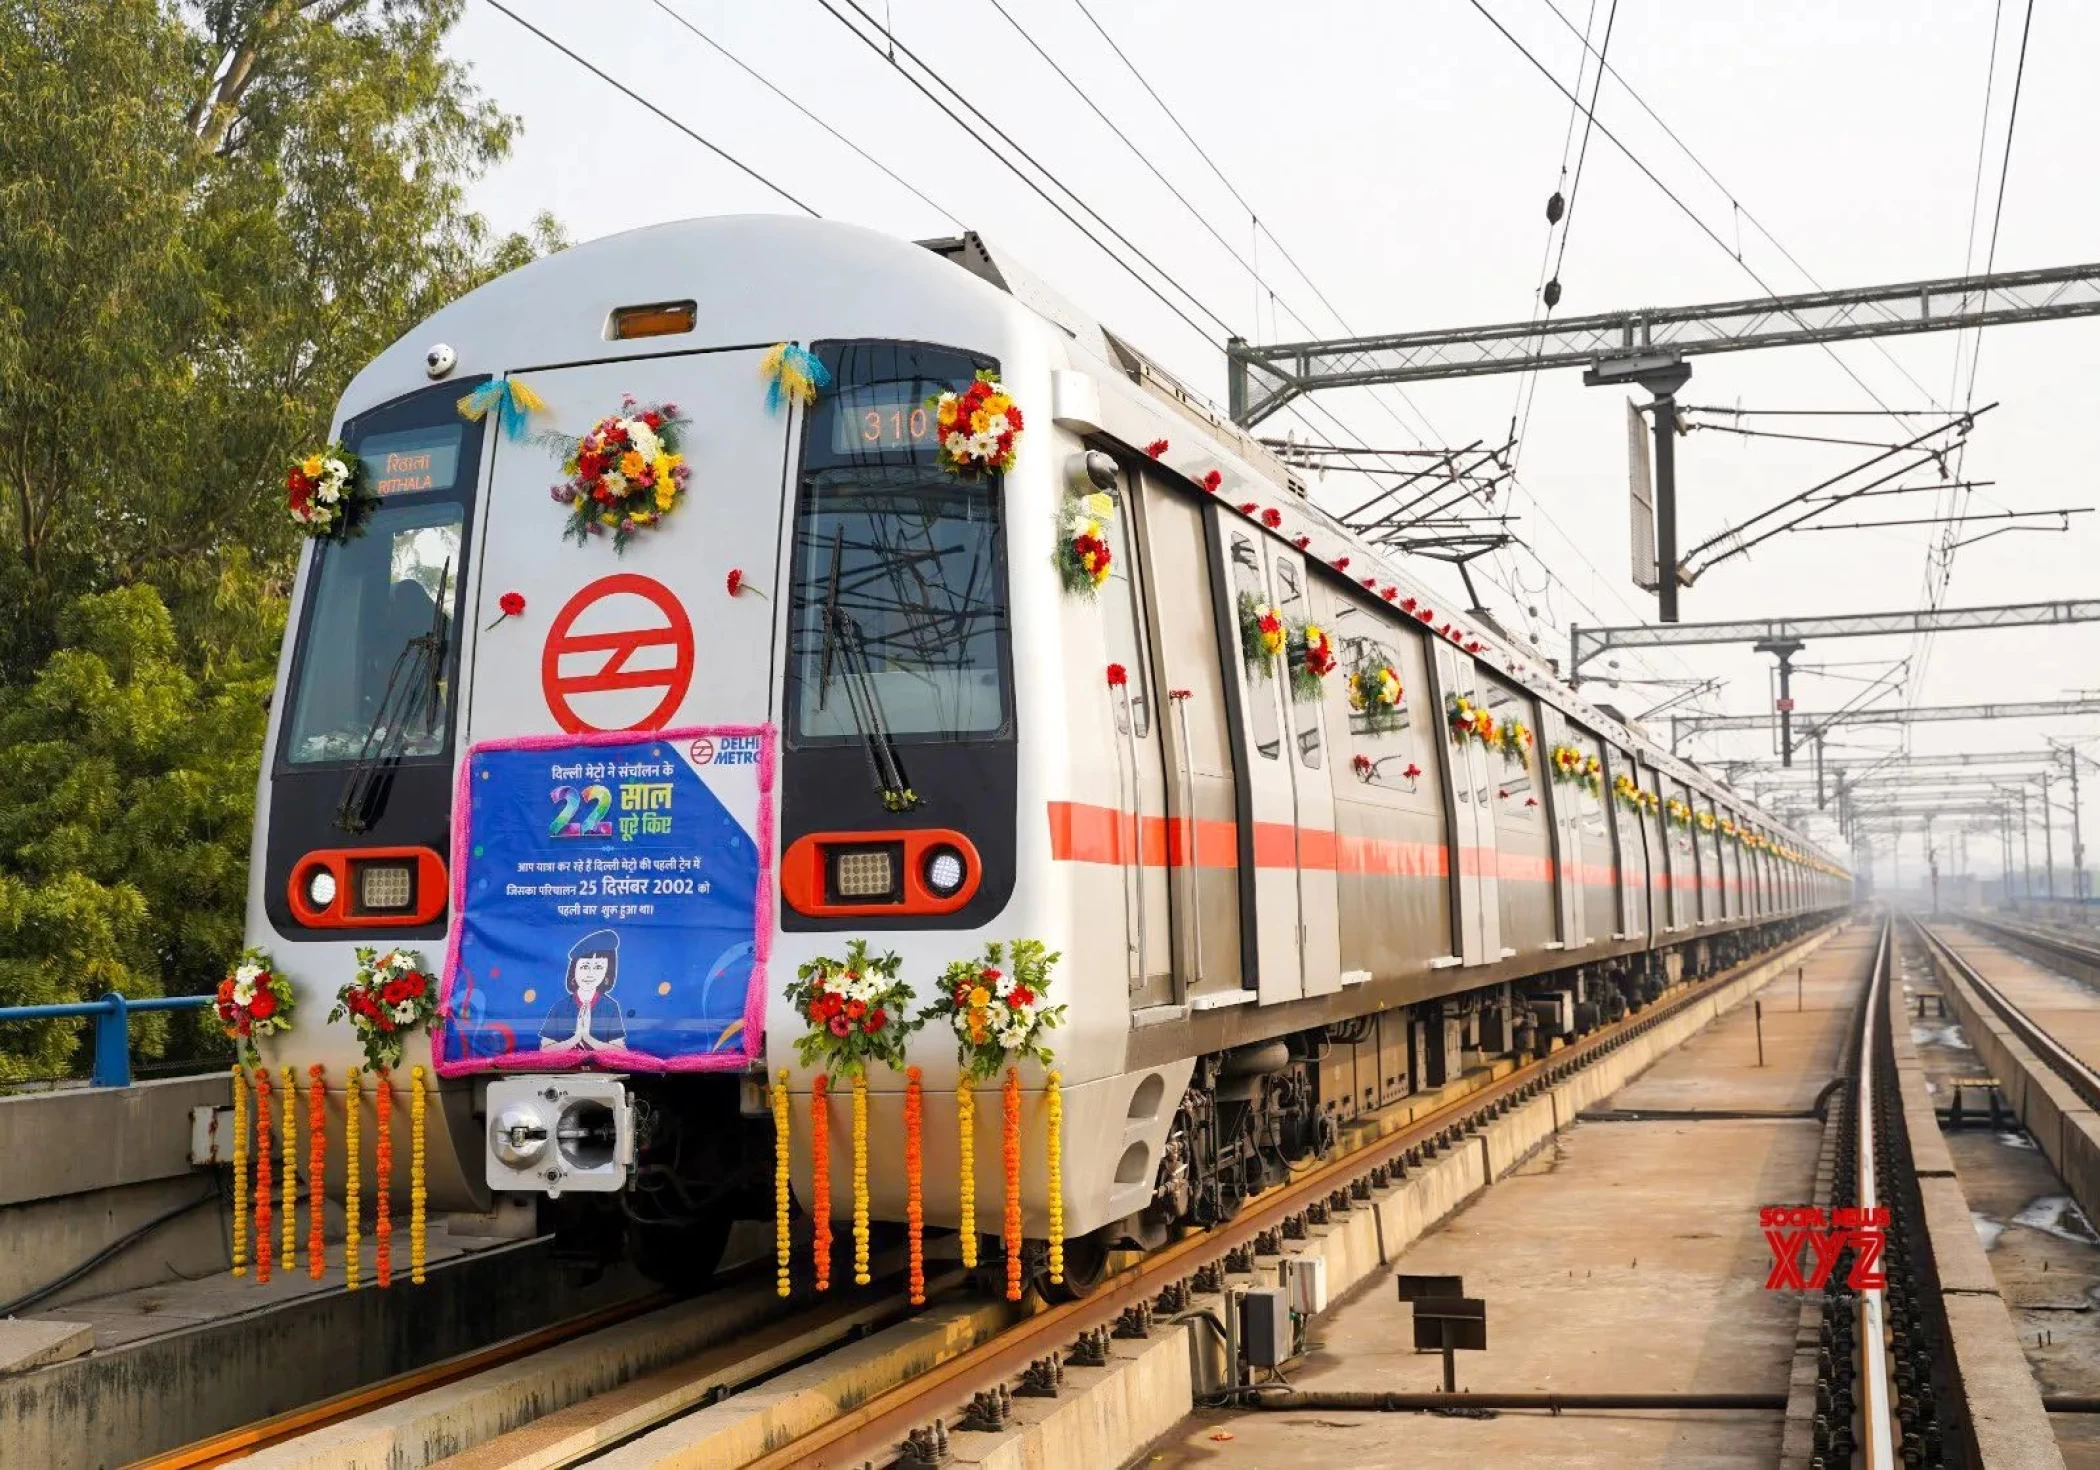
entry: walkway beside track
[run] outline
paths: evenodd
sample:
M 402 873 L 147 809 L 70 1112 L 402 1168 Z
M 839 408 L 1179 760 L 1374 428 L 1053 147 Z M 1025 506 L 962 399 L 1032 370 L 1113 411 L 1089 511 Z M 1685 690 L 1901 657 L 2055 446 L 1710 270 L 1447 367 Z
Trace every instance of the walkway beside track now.
M 1764 1065 L 1758 1065 L 1756 1006 L 1739 1005 L 1555 1138 L 1546 1149 L 1411 1248 L 1396 1261 L 1400 1273 L 1462 1275 L 1466 1294 L 1487 1300 L 1488 1351 L 1459 1354 L 1456 1379 L 1461 1390 L 1787 1395 L 1801 1312 L 1800 1294 L 1764 1289 L 1771 1258 L 1760 1229 L 1759 1206 L 1812 1199 L 1824 1131 L 1813 1110 L 1819 1094 L 1843 1069 L 1847 1032 L 1873 961 L 1876 927 L 1859 923 L 1811 957 L 1761 990 Z M 1486 1464 L 1772 1466 L 1780 1461 L 1783 1409 L 1457 1416 L 1203 1411 L 1147 1467 L 1237 1462 L 1281 1466 L 1407 1467 Z M 1440 1387 L 1441 1359 L 1411 1350 L 1411 1309 L 1395 1301 L 1391 1273 L 1381 1272 L 1311 1329 L 1322 1348 L 1290 1370 L 1293 1384 L 1308 1390 L 1432 1390 Z

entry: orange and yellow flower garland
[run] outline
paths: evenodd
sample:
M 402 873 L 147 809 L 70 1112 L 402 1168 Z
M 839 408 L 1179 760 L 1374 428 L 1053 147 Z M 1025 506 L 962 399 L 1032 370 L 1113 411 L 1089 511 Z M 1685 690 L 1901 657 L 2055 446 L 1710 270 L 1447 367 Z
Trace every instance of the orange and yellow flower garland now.
M 310 1279 L 321 1280 L 325 1271 L 325 1069 L 316 1063 L 309 1068 L 308 1109 L 308 1262 Z
M 833 1245 L 830 1212 L 831 1197 L 828 1102 L 828 1077 L 819 1072 L 812 1080 L 811 1122 L 813 1249 L 816 1288 L 820 1293 L 829 1289 Z
M 1054 1284 L 1063 1283 L 1064 1245 L 1064 1212 L 1062 1198 L 1062 1104 L 1059 1071 L 1052 1069 L 1046 1073 L 1045 1101 L 1046 1111 L 1046 1157 L 1048 1204 L 1048 1268 L 1050 1281 Z
M 1022 1232 L 1020 1148 L 1020 1092 L 1018 1068 L 1008 1067 L 1003 1090 L 1003 1157 L 1005 1190 L 1003 1236 L 1006 1255 L 1007 1300 L 1018 1302 L 1022 1297 Z
M 905 1147 L 909 1273 L 909 1300 L 912 1305 L 924 1305 L 925 1285 L 923 1253 L 922 1152 L 922 1075 L 920 1067 L 912 1066 L 906 1069 L 907 1083 L 904 1107 L 906 1132 Z
M 237 1062 L 232 1066 L 231 1085 L 233 1120 L 233 1187 L 234 1195 L 231 1250 L 233 1276 L 246 1276 L 247 1267 L 249 1193 L 247 1172 L 248 1156 L 248 1131 L 247 1082 L 245 1069 Z
M 345 1103 L 346 1187 L 344 1204 L 346 1223 L 345 1246 L 345 1286 L 347 1290 L 358 1290 L 361 1282 L 360 1227 L 360 1121 L 361 1104 L 360 1071 L 354 1067 L 348 1069 Z
M 865 1072 L 856 1072 L 852 1078 L 852 1121 L 855 1285 L 865 1286 L 871 1283 L 869 1248 L 869 1199 L 867 1165 L 868 1092 Z
M 376 1279 L 381 1288 L 390 1287 L 392 1278 L 391 1249 L 392 1232 L 390 1191 L 392 1170 L 391 1131 L 392 1086 L 390 1073 L 384 1068 L 377 1070 L 375 1097 L 376 1125 L 375 1149 L 377 1174 L 375 1194 Z
M 416 1065 L 411 1072 L 411 1116 L 412 1138 L 411 1179 L 411 1281 L 420 1286 L 425 1281 L 427 1192 L 426 1187 L 424 1066 Z
M 958 1075 L 956 1090 L 958 1125 L 958 1146 L 960 1166 L 958 1227 L 962 1263 L 965 1268 L 975 1268 L 978 1263 L 979 1242 L 976 1224 L 974 1106 L 974 1094 L 970 1075 L 965 1071 Z
M 256 1279 L 264 1284 L 270 1280 L 273 1257 L 271 1202 L 272 1176 L 271 1143 L 270 1074 L 266 1068 L 257 1067 L 254 1073 L 256 1130 L 254 1210 Z
M 778 1071 L 771 1098 L 776 1140 L 775 1179 L 777 1294 L 784 1299 L 791 1293 L 791 1262 L 789 1154 L 789 1119 L 788 1070 L 783 1068 Z
M 288 1273 L 296 1270 L 299 1218 L 297 1205 L 298 1165 L 296 1111 L 299 1095 L 295 1070 L 289 1066 L 284 1066 L 281 1097 L 283 1174 L 283 1189 L 281 1268 Z

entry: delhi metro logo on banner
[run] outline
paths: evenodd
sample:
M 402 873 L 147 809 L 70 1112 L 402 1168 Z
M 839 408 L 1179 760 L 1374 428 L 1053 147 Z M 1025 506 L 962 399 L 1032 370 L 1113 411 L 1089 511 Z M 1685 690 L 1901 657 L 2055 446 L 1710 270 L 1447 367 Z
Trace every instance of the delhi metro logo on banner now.
M 675 714 L 690 687 L 695 661 L 694 636 L 689 616 L 675 595 L 658 581 L 638 574 L 622 573 L 600 578 L 577 591 L 554 618 L 542 651 L 541 682 L 548 709 L 561 729 L 569 733 L 661 729 Z M 653 705 L 645 703 L 651 691 L 660 694 Z

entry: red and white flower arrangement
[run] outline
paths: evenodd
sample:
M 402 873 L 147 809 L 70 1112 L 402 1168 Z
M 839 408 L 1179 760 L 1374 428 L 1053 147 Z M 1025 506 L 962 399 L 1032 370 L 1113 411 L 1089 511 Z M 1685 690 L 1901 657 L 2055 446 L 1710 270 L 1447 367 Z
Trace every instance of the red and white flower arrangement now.
M 328 1018 L 330 1025 L 347 1017 L 365 1053 L 368 1066 L 377 1071 L 390 1071 L 399 1067 L 407 1034 L 430 1020 L 436 1010 L 438 986 L 436 977 L 426 971 L 418 951 L 393 948 L 383 953 L 367 946 L 356 950 L 358 968 L 354 979 L 340 989 Z
M 788 1000 L 807 1022 L 808 1030 L 795 1041 L 802 1064 L 838 1076 L 862 1076 L 871 1062 L 898 1068 L 904 1063 L 906 1037 L 918 1025 L 909 1017 L 914 990 L 900 978 L 901 960 L 893 951 L 871 956 L 866 940 L 849 940 L 844 961 L 821 956 L 802 965 L 788 988 Z
M 225 1033 L 251 1067 L 259 1065 L 257 1039 L 289 1031 L 297 999 L 288 978 L 276 970 L 267 953 L 251 947 L 239 954 L 230 973 L 221 981 L 216 994 L 216 1012 Z
M 939 434 L 937 458 L 941 467 L 966 479 L 1012 470 L 1024 421 L 1022 412 L 991 370 L 979 370 L 975 381 L 961 393 L 949 391 L 928 398 L 925 405 L 935 413 Z
M 555 440 L 563 452 L 563 472 L 569 478 L 551 489 L 552 498 L 570 509 L 564 537 L 585 545 L 591 537 L 611 534 L 616 551 L 622 551 L 636 533 L 657 524 L 676 507 L 687 490 L 691 472 L 680 449 L 686 423 L 674 403 L 643 405 L 627 394 L 619 413 L 600 418 L 580 440 Z
M 1293 631 L 1287 644 L 1293 698 L 1300 702 L 1314 702 L 1321 697 L 1325 680 L 1337 667 L 1337 655 L 1331 636 L 1316 624 L 1308 622 Z
M 291 465 L 286 478 L 286 509 L 291 520 L 311 538 L 336 536 L 348 531 L 375 498 L 361 486 L 359 460 L 337 442 L 300 457 Z
M 1099 491 L 1067 497 L 1063 528 L 1058 543 L 1058 563 L 1065 591 L 1091 599 L 1111 575 L 1113 560 L 1106 529 L 1115 512 L 1115 502 L 1110 495 Z

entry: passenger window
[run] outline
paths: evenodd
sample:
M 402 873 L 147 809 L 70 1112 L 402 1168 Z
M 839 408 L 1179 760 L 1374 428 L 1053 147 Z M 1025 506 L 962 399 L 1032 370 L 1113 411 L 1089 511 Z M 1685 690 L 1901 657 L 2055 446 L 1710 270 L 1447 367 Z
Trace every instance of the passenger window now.
M 1125 665 L 1128 676 L 1127 691 L 1137 738 L 1144 739 L 1150 731 L 1149 667 L 1143 609 L 1132 569 L 1134 565 L 1133 536 L 1128 524 L 1129 496 L 1120 489 L 1110 495 L 1115 504 L 1114 514 L 1104 519 L 1103 527 L 1110 549 L 1109 582 L 1101 594 L 1107 617 L 1107 644 L 1113 661 Z M 1123 717 L 1120 708 L 1115 715 L 1120 726 Z
M 1287 651 L 1282 672 L 1289 679 L 1293 733 L 1301 762 L 1307 769 L 1320 769 L 1323 763 L 1323 743 L 1319 718 L 1320 682 L 1316 679 L 1306 687 L 1312 697 L 1301 698 L 1301 690 L 1291 670 Z M 1304 627 L 1311 622 L 1309 600 L 1305 594 L 1298 569 L 1279 559 L 1274 568 L 1279 594 L 1278 607 L 1293 642 L 1297 641 Z
M 1410 793 L 1420 792 L 1429 778 L 1422 765 L 1423 749 L 1413 711 L 1417 691 L 1406 686 L 1403 661 L 1394 647 L 1377 637 L 1351 631 L 1351 627 L 1372 621 L 1355 608 L 1339 610 L 1335 618 L 1340 664 L 1349 706 L 1348 727 L 1354 774 L 1362 782 Z
M 1244 536 L 1232 534 L 1229 551 L 1236 605 L 1241 626 L 1241 651 L 1247 674 L 1247 697 L 1252 743 L 1264 759 L 1280 759 L 1281 735 L 1274 680 L 1286 674 L 1282 654 L 1265 665 L 1248 649 L 1246 628 L 1268 603 L 1268 595 L 1262 572 L 1259 551 L 1253 542 Z
M 1525 823 L 1537 822 L 1541 807 L 1533 778 L 1539 757 L 1529 701 L 1492 677 L 1481 680 L 1482 695 L 1495 723 L 1498 734 L 1498 748 L 1490 753 L 1491 771 L 1498 797 L 1507 793 L 1497 804 L 1500 816 L 1508 820 Z M 1509 734 L 1513 729 L 1530 734 L 1530 742 Z

